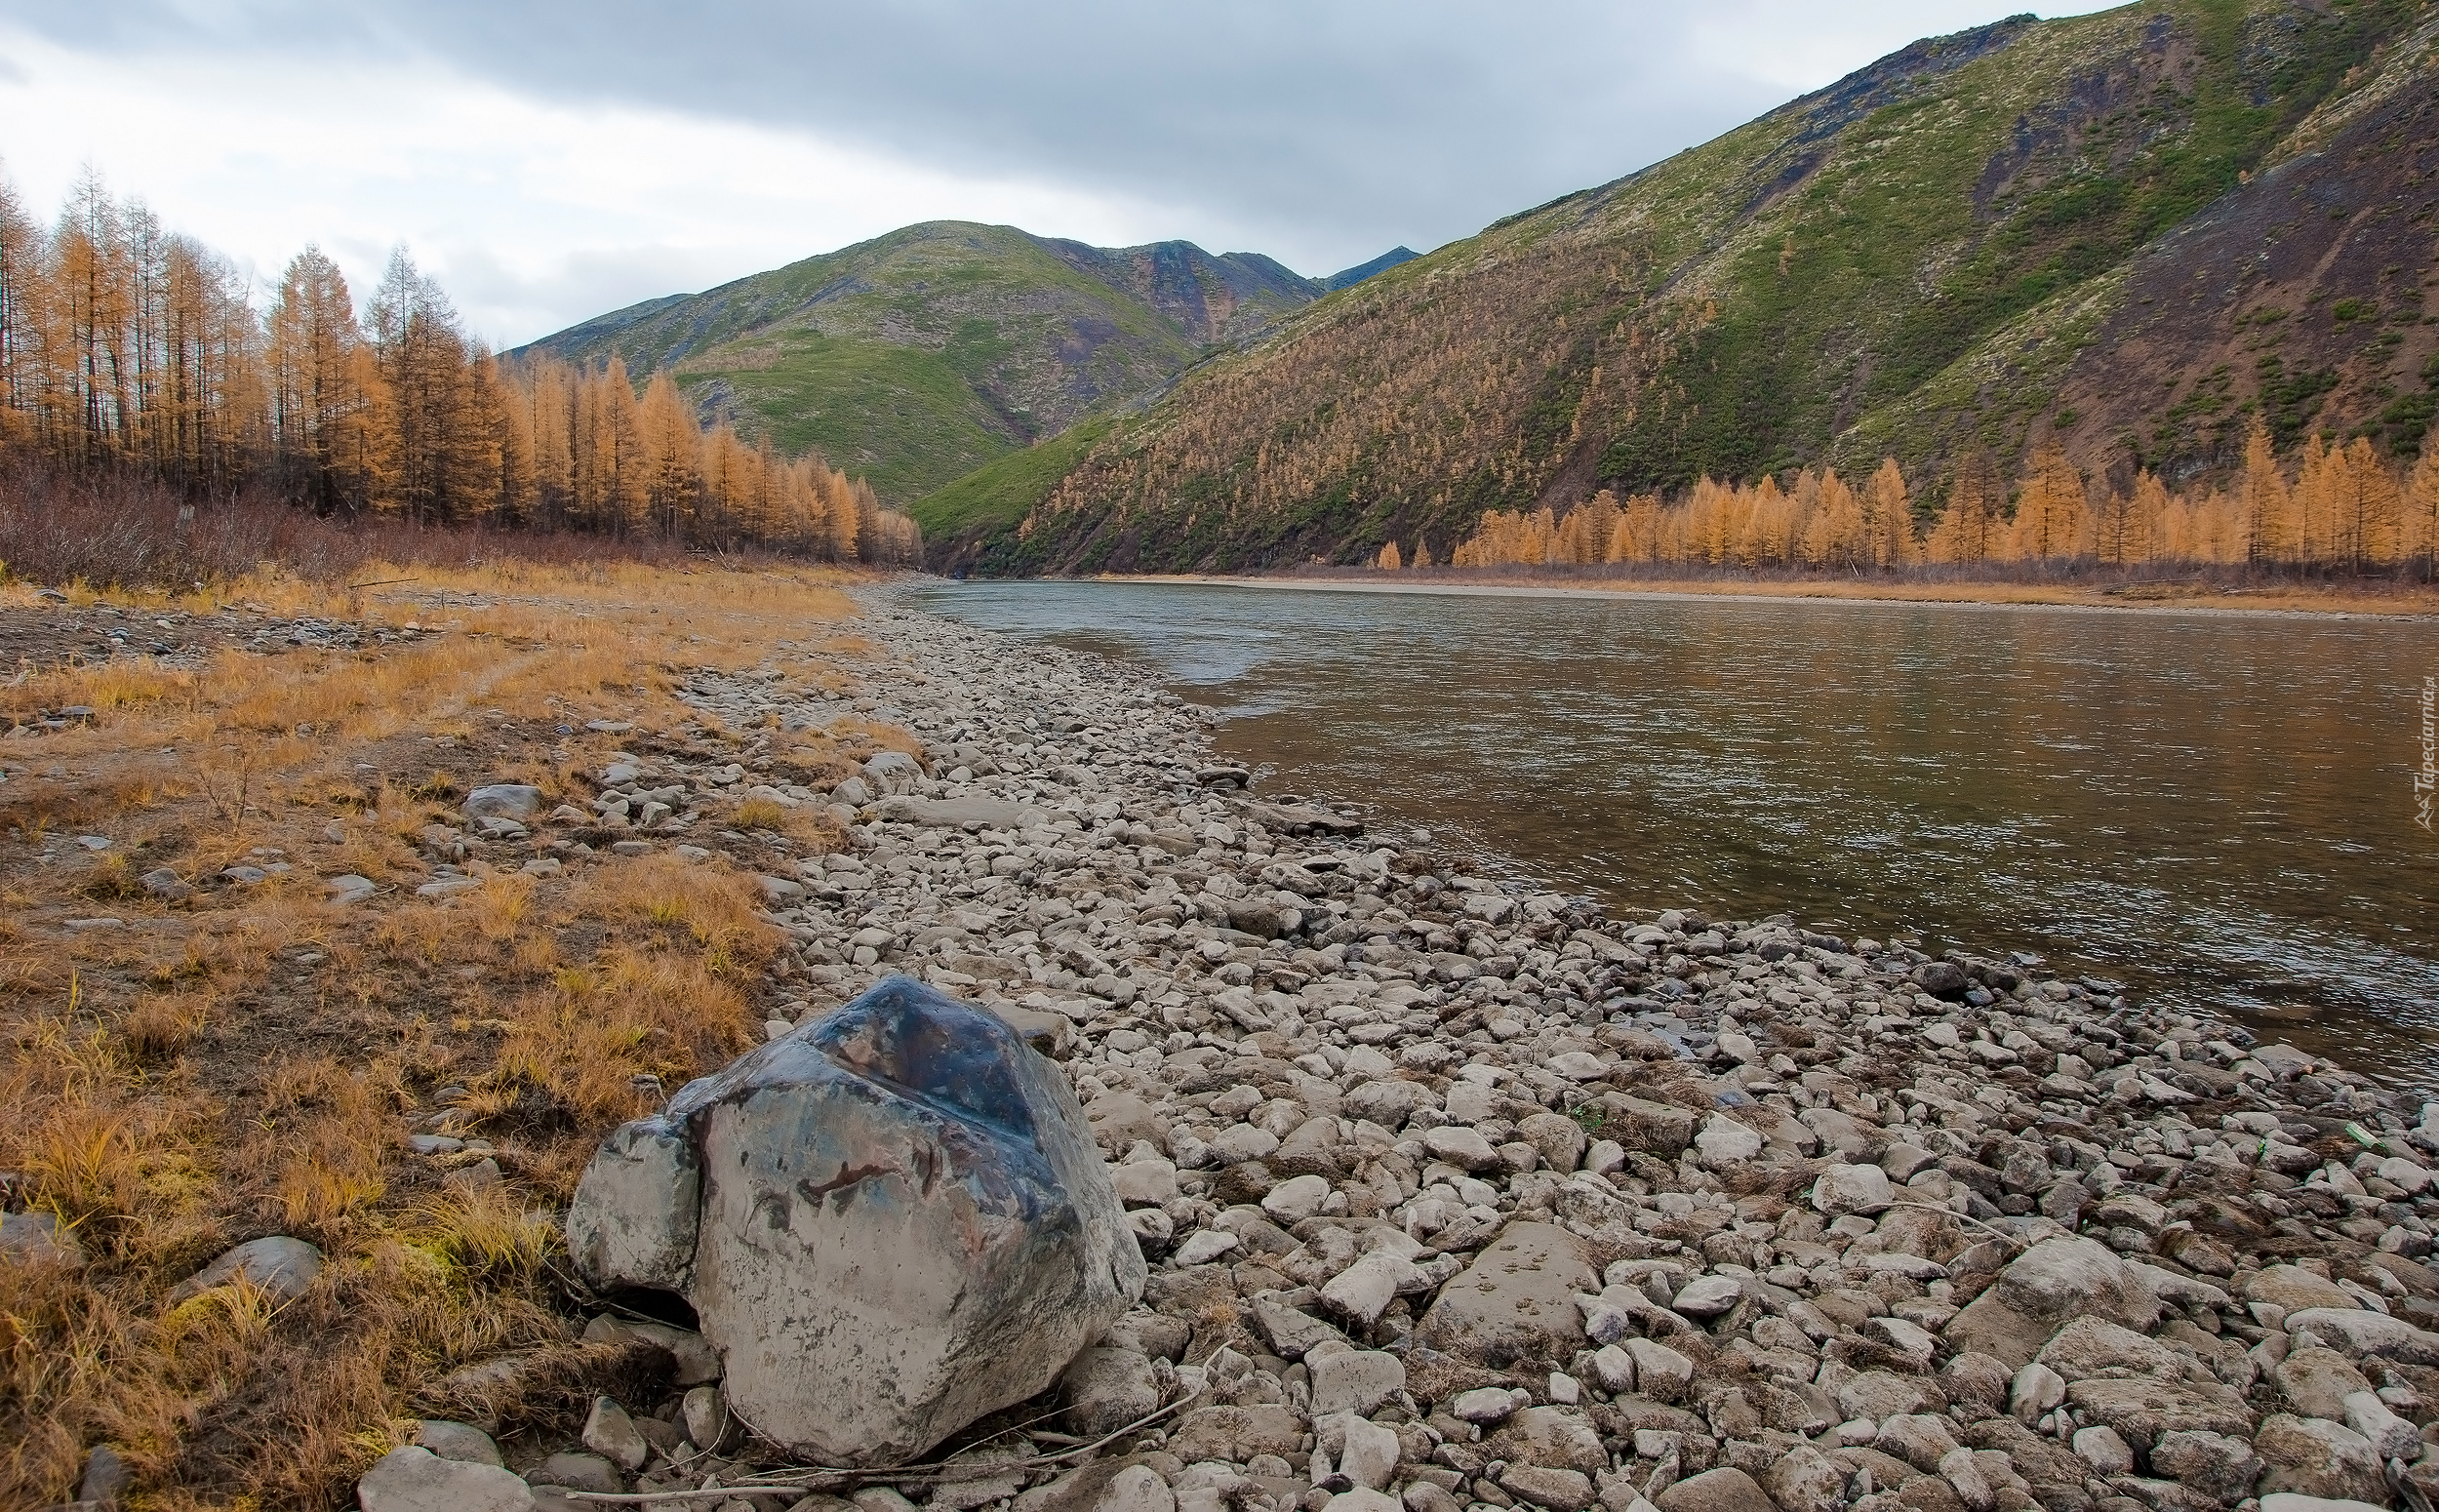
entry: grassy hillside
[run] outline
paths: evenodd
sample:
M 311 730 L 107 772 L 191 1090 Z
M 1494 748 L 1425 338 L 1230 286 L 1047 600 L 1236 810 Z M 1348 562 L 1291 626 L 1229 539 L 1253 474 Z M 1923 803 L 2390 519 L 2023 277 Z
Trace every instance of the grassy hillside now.
M 2358 425 L 2415 395 L 2431 250 L 2429 16 L 2419 0 L 2158 0 L 2065 21 L 2020 18 L 1910 47 L 1829 88 L 1641 173 L 1521 215 L 1315 304 L 1251 350 L 1205 364 L 1140 420 L 1112 430 L 976 559 L 1002 571 L 1178 568 L 1365 559 L 1389 537 L 1446 548 L 1488 508 L 1572 503 L 1602 486 L 1631 490 L 1896 455 L 1927 474 L 1966 448 L 2012 458 L 2055 429 L 2088 466 L 2204 468 L 2222 460 L 2234 418 L 2267 403 L 2287 427 Z M 2390 338 L 2379 367 L 2341 373 L 2332 351 Z M 2168 381 L 2193 364 L 2228 370 L 2198 399 Z M 2288 309 L 2280 352 L 2255 351 L 2271 308 Z M 2181 366 L 2102 371 L 2138 346 Z M 2190 400 L 2189 420 L 2161 425 L 2159 414 Z
M 701 411 L 791 450 L 818 446 L 838 465 L 867 477 L 887 502 L 907 502 L 989 461 L 1062 430 L 1100 406 L 1164 382 L 1214 343 L 1244 339 L 1320 295 L 1322 287 L 1257 254 L 1211 255 L 1183 242 L 1112 250 L 1034 236 L 1011 227 L 934 221 L 697 295 L 658 299 L 590 320 L 523 349 L 587 362 L 618 354 L 637 376 L 666 366 Z
M 1098 416 L 1028 448 L 1009 454 L 962 477 L 917 502 L 911 510 L 931 546 L 933 565 L 944 572 L 992 574 L 1009 571 L 1013 565 L 1005 549 L 1027 511 L 1116 426 L 1114 418 Z

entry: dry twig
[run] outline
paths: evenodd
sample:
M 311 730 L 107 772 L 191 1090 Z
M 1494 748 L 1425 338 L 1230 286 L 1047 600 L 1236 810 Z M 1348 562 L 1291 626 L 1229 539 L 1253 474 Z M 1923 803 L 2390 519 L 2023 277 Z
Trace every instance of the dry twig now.
M 639 1492 L 563 1492 L 568 1499 L 608 1504 L 635 1504 L 665 1501 L 721 1499 L 764 1492 L 802 1492 L 860 1481 L 882 1480 L 898 1483 L 976 1480 L 1010 1472 L 1043 1469 L 1094 1454 L 1103 1448 L 1172 1414 L 1195 1399 L 1189 1392 L 1100 1439 L 1060 1452 L 989 1461 L 940 1461 L 923 1465 L 860 1469 L 810 1465 L 763 1472 L 729 1486 Z

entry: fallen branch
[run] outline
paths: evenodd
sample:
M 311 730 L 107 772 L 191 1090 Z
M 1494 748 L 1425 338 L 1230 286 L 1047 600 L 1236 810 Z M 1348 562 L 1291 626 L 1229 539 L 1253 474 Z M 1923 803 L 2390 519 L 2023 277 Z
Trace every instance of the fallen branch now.
M 860 1469 L 824 1466 L 804 1466 L 762 1472 L 730 1486 L 639 1492 L 562 1492 L 567 1499 L 607 1504 L 636 1504 L 666 1501 L 721 1499 L 769 1492 L 800 1492 L 859 1481 L 924 1482 L 938 1483 L 976 1480 L 1016 1471 L 1046 1469 L 1092 1453 L 1175 1413 L 1196 1399 L 1189 1392 L 1102 1438 L 1055 1453 L 988 1461 L 941 1461 L 921 1465 Z
M 1939 1205 L 1919 1202 L 1892 1201 L 1891 1207 L 1916 1209 L 1938 1213 L 1981 1227 L 2006 1244 L 2019 1248 L 2025 1248 L 2025 1241 L 1985 1221 Z

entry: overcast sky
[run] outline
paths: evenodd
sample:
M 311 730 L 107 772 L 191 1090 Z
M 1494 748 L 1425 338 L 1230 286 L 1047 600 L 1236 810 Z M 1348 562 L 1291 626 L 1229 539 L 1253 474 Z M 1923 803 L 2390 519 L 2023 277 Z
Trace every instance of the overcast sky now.
M 38 214 L 49 216 L 83 164 L 268 280 L 307 241 L 319 241 L 364 289 L 391 246 L 404 241 L 486 338 L 510 345 L 636 299 L 712 285 L 927 219 L 990 220 L 1110 246 L 1182 237 L 1216 252 L 1259 250 L 1307 274 L 1325 274 L 1403 243 L 1424 251 L 1570 190 L 1610 179 L 1700 141 L 1914 39 L 1998 20 L 1996 0 L 1709 0 L 1702 5 L 1586 0 L 1247 0 L 1200 8 L 1160 0 L 876 0 L 858 6 L 763 0 L 415 0 L 379 6 L 361 0 L 0 0 L 0 164 Z M 2084 0 L 2043 15 L 2100 9 Z

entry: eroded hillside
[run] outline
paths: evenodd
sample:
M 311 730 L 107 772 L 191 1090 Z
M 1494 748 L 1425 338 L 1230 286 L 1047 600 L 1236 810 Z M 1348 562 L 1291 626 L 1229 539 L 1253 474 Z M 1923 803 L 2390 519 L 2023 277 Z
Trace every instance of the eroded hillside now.
M 1907 48 L 1831 87 L 1641 173 L 1525 214 L 1315 305 L 1250 351 L 1205 365 L 1140 422 L 1113 429 L 1055 474 L 1030 458 L 961 482 L 963 536 L 933 531 L 950 563 L 994 571 L 1212 567 L 1366 558 L 1390 537 L 1447 548 L 1488 508 L 1573 503 L 1600 486 L 1636 490 L 1896 455 L 1920 476 L 1974 449 L 2007 461 L 2056 429 L 2089 469 L 2155 462 L 2190 471 L 2228 461 L 2245 415 L 2266 399 L 2285 427 L 2412 429 L 2383 416 L 2416 390 L 2431 254 L 2430 17 L 2412 3 L 2168 0 L 2058 22 L 2021 18 Z

